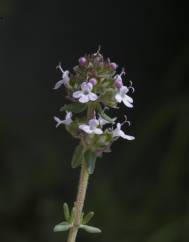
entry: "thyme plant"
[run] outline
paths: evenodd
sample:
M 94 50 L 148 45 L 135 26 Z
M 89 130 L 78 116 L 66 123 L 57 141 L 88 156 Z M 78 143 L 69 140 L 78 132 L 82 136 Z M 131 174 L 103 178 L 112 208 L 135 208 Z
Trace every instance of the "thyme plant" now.
M 67 202 L 63 205 L 65 220 L 54 227 L 54 232 L 65 231 L 69 231 L 67 242 L 75 242 L 79 228 L 91 233 L 99 233 L 102 231 L 99 228 L 87 225 L 93 216 L 95 212 L 90 212 L 86 214 L 83 213 L 84 202 L 88 183 L 89 176 L 94 173 L 96 159 L 106 153 L 111 151 L 112 144 L 120 137 L 127 140 L 132 140 L 135 138 L 124 133 L 123 128 L 124 124 L 130 123 L 124 114 L 122 124 L 116 117 L 112 118 L 107 114 L 113 109 L 119 109 L 121 102 L 128 108 L 133 108 L 133 99 L 128 95 L 129 91 L 134 92 L 134 89 L 130 80 L 126 86 L 123 81 L 123 78 L 126 74 L 123 68 L 120 73 L 117 73 L 118 65 L 110 60 L 109 58 L 105 59 L 101 53 L 99 48 L 97 52 L 92 54 L 88 54 L 79 58 L 78 65 L 74 67 L 72 74 L 67 70 L 63 70 L 60 63 L 57 67 L 62 72 L 62 79 L 55 84 L 54 90 L 64 87 L 66 92 L 66 96 L 69 101 L 69 103 L 60 108 L 60 112 L 65 112 L 65 118 L 61 119 L 55 116 L 56 128 L 64 124 L 67 131 L 75 138 L 80 140 L 74 152 L 71 163 L 73 168 L 81 167 L 77 196 L 72 209 L 69 209 Z

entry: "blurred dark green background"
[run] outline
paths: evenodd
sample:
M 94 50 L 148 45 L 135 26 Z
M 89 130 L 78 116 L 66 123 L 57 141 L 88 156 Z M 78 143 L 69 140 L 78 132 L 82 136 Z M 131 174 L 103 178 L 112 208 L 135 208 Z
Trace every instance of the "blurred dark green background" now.
M 188 81 L 189 73 L 189 43 L 187 39 L 188 28 L 185 7 L 181 1 L 127 1 L 59 1 L 26 1 L 0 0 L 0 150 L 0 242 L 66 242 L 66 233 L 52 233 L 53 226 L 63 220 L 62 205 L 65 201 L 72 205 L 76 193 L 79 171 L 70 169 L 70 161 L 76 142 L 63 128 L 55 129 L 53 118 L 65 101 L 61 91 L 52 91 L 54 83 L 60 79 L 60 74 L 55 68 L 58 62 L 62 62 L 64 68 L 70 69 L 77 64 L 77 59 L 87 52 L 95 52 L 99 43 L 102 45 L 103 54 L 127 69 L 129 79 L 133 80 L 136 91 L 134 95 L 135 105 L 133 111 L 123 108 L 120 112 L 120 117 L 126 112 L 133 125 L 126 132 L 137 137 L 132 143 L 120 139 L 113 147 L 113 152 L 104 156 L 97 164 L 97 168 L 90 180 L 85 210 L 94 210 L 96 215 L 92 223 L 102 228 L 103 233 L 99 235 L 91 235 L 81 231 L 78 238 L 78 242 L 188 242 L 189 238 L 189 180 L 188 176 L 189 168 L 189 111 Z

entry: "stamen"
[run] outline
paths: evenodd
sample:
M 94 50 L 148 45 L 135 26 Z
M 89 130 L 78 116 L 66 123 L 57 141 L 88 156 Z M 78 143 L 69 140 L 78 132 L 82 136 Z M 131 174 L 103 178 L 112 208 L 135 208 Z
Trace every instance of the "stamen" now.
M 127 116 L 125 114 L 124 117 L 125 118 L 124 122 L 121 123 L 121 127 L 122 126 L 126 123 L 128 123 L 129 127 L 131 124 L 131 122 L 127 120 Z
M 99 56 L 97 55 L 102 56 L 100 53 L 101 47 L 101 46 L 102 45 L 99 45 L 96 53 L 94 53 L 95 56 Z
M 135 89 L 132 85 L 132 81 L 130 79 L 129 83 L 130 81 L 130 86 L 128 88 L 132 90 L 132 93 L 134 93 Z
M 126 75 L 125 69 L 123 67 L 122 70 L 120 74 L 120 76 L 125 75 Z
M 63 74 L 64 72 L 61 66 L 61 62 L 59 62 L 59 63 L 56 67 L 56 69 L 59 69 Z

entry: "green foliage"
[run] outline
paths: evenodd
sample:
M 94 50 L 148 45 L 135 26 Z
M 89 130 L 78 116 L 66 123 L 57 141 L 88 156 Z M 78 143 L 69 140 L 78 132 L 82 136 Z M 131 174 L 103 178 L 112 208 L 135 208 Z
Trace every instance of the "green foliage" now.
M 75 215 L 75 211 L 76 211 L 75 207 L 73 207 L 71 213 L 70 219 L 70 223 L 73 223 Z
M 113 119 L 106 114 L 102 109 L 103 108 L 99 108 L 99 112 L 102 118 L 111 123 L 115 123 L 114 122 L 116 118 L 113 118 Z
M 93 218 L 94 214 L 94 212 L 90 211 L 92 212 L 90 212 L 84 216 L 82 220 L 82 224 L 84 224 L 84 225 L 89 223 L 92 218 Z
M 61 106 L 60 111 L 67 111 L 75 113 L 80 113 L 86 110 L 87 106 L 88 105 L 84 104 L 77 102 L 78 103 L 65 104 L 62 108 Z
M 80 227 L 82 229 L 89 233 L 101 233 L 101 230 L 99 228 L 91 226 L 81 224 Z
M 87 150 L 84 154 L 85 161 L 87 162 L 87 166 L 89 174 L 93 174 L 93 173 L 95 169 L 96 157 L 96 153 L 91 151 L 92 150 Z
M 67 222 L 69 222 L 70 218 L 70 213 L 69 208 L 67 203 L 64 203 L 63 205 L 64 215 Z
M 75 149 L 75 151 L 74 151 L 71 163 L 72 168 L 76 168 L 80 166 L 83 160 L 83 147 L 80 143 Z
M 63 221 L 65 222 L 62 222 L 56 225 L 55 226 L 53 230 L 55 232 L 60 232 L 67 231 L 73 226 L 67 222 Z

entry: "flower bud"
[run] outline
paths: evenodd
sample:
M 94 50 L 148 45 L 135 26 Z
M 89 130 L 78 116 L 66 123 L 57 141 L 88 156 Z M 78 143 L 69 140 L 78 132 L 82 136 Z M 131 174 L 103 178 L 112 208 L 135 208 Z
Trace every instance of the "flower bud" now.
M 89 81 L 93 86 L 96 85 L 97 81 L 95 78 L 91 78 Z
M 110 62 L 110 67 L 114 70 L 116 70 L 118 66 L 116 63 L 112 62 L 111 64 Z
M 115 80 L 115 84 L 117 88 L 121 88 L 123 85 L 122 79 L 120 75 L 118 75 Z
M 85 65 L 87 61 L 85 57 L 80 57 L 79 60 L 79 64 L 81 65 Z

